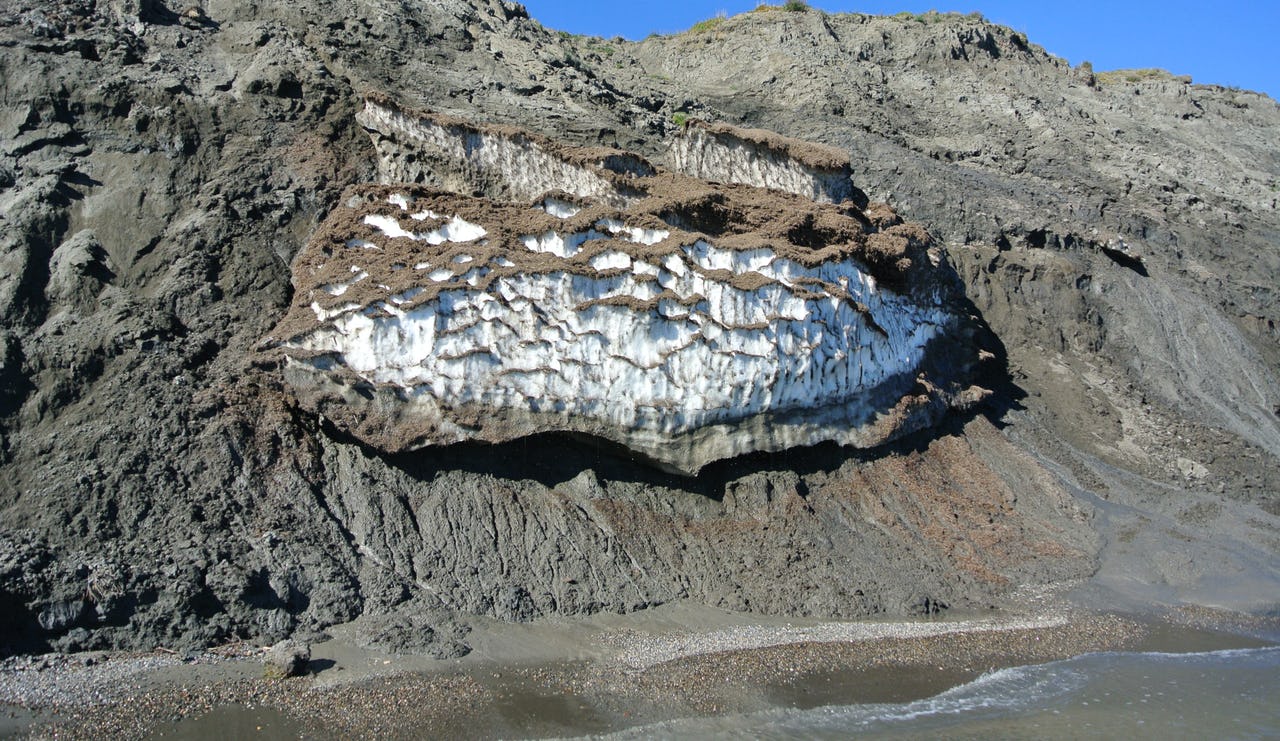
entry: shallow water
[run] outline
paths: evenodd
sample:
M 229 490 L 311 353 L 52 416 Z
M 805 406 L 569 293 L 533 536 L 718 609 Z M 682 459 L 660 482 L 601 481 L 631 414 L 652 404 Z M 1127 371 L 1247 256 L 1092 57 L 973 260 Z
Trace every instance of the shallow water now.
M 805 673 L 759 685 L 744 685 L 731 701 L 741 711 L 725 715 L 686 717 L 695 711 L 675 694 L 670 705 L 652 705 L 607 693 L 569 689 L 575 684 L 552 678 L 590 674 L 590 664 L 535 663 L 536 671 L 507 671 L 488 663 L 454 669 L 470 683 L 469 700 L 443 716 L 427 707 L 386 707 L 396 722 L 384 730 L 398 737 L 530 738 L 535 737 L 700 738 L 946 738 L 950 739 L 1059 738 L 1280 738 L 1280 636 L 1266 631 L 1248 636 L 1153 622 L 1133 650 L 1087 654 L 1050 663 L 993 669 L 984 674 L 958 666 L 861 666 Z M 305 703 L 287 712 L 263 706 L 228 705 L 152 729 L 151 738 L 211 739 L 246 738 L 280 739 L 333 737 L 333 730 L 306 721 Z M 340 660 L 354 669 L 368 656 L 354 653 Z M 378 728 L 388 719 L 379 717 L 375 704 L 367 722 Z M 431 682 L 432 672 L 407 675 Z
M 680 720 L 628 729 L 616 738 L 707 738 L 748 737 L 772 739 L 858 738 L 925 738 L 972 739 L 1181 738 L 1250 739 L 1280 737 L 1280 646 L 1195 653 L 1115 652 L 1089 654 L 1048 664 L 1001 669 L 931 697 L 908 702 L 832 705 L 809 709 L 777 709 L 748 714 Z

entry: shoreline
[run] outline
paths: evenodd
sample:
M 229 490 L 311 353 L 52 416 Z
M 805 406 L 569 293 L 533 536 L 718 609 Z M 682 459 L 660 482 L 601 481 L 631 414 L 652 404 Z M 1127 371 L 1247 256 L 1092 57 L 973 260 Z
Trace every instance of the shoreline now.
M 776 707 L 809 708 L 827 704 L 909 701 L 931 696 L 996 669 L 1047 662 L 1097 651 L 1133 650 L 1181 652 L 1267 645 L 1271 642 L 1229 630 L 1249 625 L 1247 617 L 1209 611 L 1159 617 L 1080 612 L 1066 607 L 1036 613 L 922 621 L 848 622 L 770 618 L 674 604 L 648 613 L 519 625 L 481 625 L 473 635 L 477 651 L 464 659 L 440 660 L 360 649 L 344 640 L 343 626 L 333 629 L 334 638 L 314 646 L 311 676 L 285 680 L 263 680 L 260 649 L 243 645 L 207 652 L 189 661 L 169 653 L 106 657 L 71 655 L 8 660 L 0 665 L 0 735 L 71 738 L 103 737 L 226 737 L 228 728 L 266 738 L 457 735 L 472 737 L 574 735 L 608 733 L 679 718 L 749 712 Z

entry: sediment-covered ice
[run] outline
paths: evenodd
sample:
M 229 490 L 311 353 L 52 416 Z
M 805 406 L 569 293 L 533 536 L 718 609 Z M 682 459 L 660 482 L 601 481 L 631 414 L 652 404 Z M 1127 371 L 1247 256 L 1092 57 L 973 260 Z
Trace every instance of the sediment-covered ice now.
M 629 155 L 568 148 L 503 130 L 474 129 L 377 105 L 364 121 L 429 151 L 406 161 L 458 164 L 474 182 L 506 182 L 522 198 L 498 201 L 407 184 L 354 189 L 295 261 L 296 303 L 269 343 L 284 353 L 286 376 L 304 403 L 378 448 L 397 451 L 474 439 L 497 442 L 548 430 L 581 433 L 618 443 L 670 469 L 692 474 L 716 459 L 825 441 L 871 446 L 931 423 L 949 406 L 965 403 L 966 375 L 976 353 L 965 333 L 945 263 L 927 253 L 927 234 L 904 225 L 879 233 L 848 210 L 769 191 L 735 188 L 646 169 Z M 512 147 L 534 150 L 523 163 L 541 172 L 522 174 Z
M 853 186 L 851 165 L 847 153 L 830 147 L 794 140 L 766 131 L 741 129 L 690 119 L 669 144 L 668 161 L 672 169 L 697 178 L 749 185 L 792 193 L 821 202 L 838 203 L 848 200 L 861 201 L 860 205 L 866 206 L 865 197 Z
M 428 394 L 443 406 L 478 405 L 591 418 L 605 424 L 672 434 L 719 422 L 730 422 L 768 411 L 835 403 L 856 398 L 919 365 L 928 343 L 949 321 L 943 308 L 922 305 L 882 288 L 851 258 L 807 268 L 762 249 L 736 253 L 701 240 L 673 244 L 654 275 L 617 248 L 598 254 L 583 264 L 570 260 L 579 250 L 562 247 L 605 237 L 593 230 L 586 233 L 521 236 L 525 249 L 564 259 L 564 265 L 499 277 L 482 289 L 470 287 L 476 276 L 441 268 L 427 277 L 451 286 L 407 311 L 399 310 L 409 293 L 325 316 L 328 323 L 287 343 L 293 349 L 336 355 L 344 365 L 371 383 L 393 385 L 412 395 Z M 644 242 L 645 231 L 616 223 L 610 231 Z M 411 240 L 414 236 L 387 229 L 387 236 Z M 458 255 L 453 264 L 471 263 L 469 255 Z M 734 286 L 731 275 L 750 287 Z

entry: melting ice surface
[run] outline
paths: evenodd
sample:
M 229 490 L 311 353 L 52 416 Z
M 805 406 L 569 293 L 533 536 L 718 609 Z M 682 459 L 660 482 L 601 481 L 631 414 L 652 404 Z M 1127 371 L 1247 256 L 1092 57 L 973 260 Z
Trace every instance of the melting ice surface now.
M 936 696 L 911 702 L 828 706 L 805 710 L 782 709 L 713 718 L 687 719 L 629 729 L 611 738 L 745 738 L 781 739 L 910 738 L 987 739 L 1241 739 L 1274 738 L 1280 735 L 1280 647 L 1183 654 L 1122 652 L 1090 654 L 1048 664 L 1001 669 Z
M 326 311 L 314 306 L 318 319 L 330 322 L 294 344 L 309 350 L 340 353 L 346 365 L 372 382 L 396 385 L 450 405 L 473 403 L 539 412 L 585 415 L 624 427 L 674 433 L 763 412 L 841 403 L 918 366 L 927 344 L 948 322 L 946 311 L 884 291 L 852 258 L 807 268 L 766 248 L 743 251 L 720 248 L 704 240 L 675 247 L 652 264 L 618 249 L 596 250 L 588 260 L 578 256 L 596 240 L 609 239 L 652 247 L 669 239 L 668 230 L 637 228 L 606 218 L 586 232 L 525 235 L 524 249 L 565 259 L 564 269 L 501 275 L 478 289 L 490 268 L 467 269 L 473 257 L 459 254 L 445 264 L 418 264 L 429 284 L 441 285 L 439 295 L 414 307 L 389 299 L 367 306 L 349 305 Z M 429 241 L 474 241 L 487 232 L 455 216 L 429 234 L 410 233 L 393 217 L 368 214 L 363 220 L 389 236 Z M 323 286 L 332 295 L 341 295 L 349 284 Z M 516 264 L 502 257 L 487 262 L 502 267 Z
M 389 237 L 402 237 L 435 245 L 447 242 L 470 242 L 484 237 L 488 232 L 482 227 L 466 221 L 457 216 L 453 216 L 443 225 L 433 230 L 421 233 L 408 231 L 401 227 L 397 219 L 382 214 L 369 214 L 364 217 L 363 222 L 378 229 Z M 417 219 L 420 215 L 424 220 L 428 215 L 435 216 L 430 212 L 424 212 L 411 217 Z M 363 246 L 374 247 L 371 243 L 352 240 Z
M 580 212 L 581 208 L 569 202 L 552 197 L 548 197 L 538 206 L 547 213 L 558 218 L 570 218 Z

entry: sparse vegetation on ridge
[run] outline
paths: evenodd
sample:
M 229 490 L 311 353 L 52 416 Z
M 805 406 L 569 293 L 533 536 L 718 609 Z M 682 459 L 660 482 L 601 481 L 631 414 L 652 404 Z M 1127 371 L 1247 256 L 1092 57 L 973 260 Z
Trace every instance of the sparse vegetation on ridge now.
M 986 22 L 985 17 L 979 12 L 964 14 L 957 12 L 941 12 L 933 10 L 922 13 L 915 13 L 904 11 L 894 14 L 892 18 L 904 21 L 913 21 L 924 24 L 930 24 L 962 19 L 979 22 Z
M 726 19 L 725 15 L 722 13 L 710 18 L 699 22 L 690 27 L 689 32 L 694 33 L 698 33 L 707 32 L 713 30 L 722 24 Z
M 1095 73 L 1095 78 L 1099 84 L 1135 83 L 1160 80 L 1178 82 L 1189 84 L 1193 81 L 1190 75 L 1175 75 L 1167 70 L 1156 68 L 1142 68 L 1140 69 L 1123 69 L 1100 72 Z
M 606 57 L 611 57 L 617 52 L 617 48 L 610 42 L 598 37 L 588 37 L 583 45 L 587 52 L 592 53 Z
M 904 21 L 913 21 L 923 24 L 933 24 L 956 20 L 965 20 L 977 22 L 988 22 L 981 12 L 973 12 L 965 14 L 957 12 L 942 12 L 931 10 L 923 13 L 913 13 L 906 10 L 890 16 L 882 16 Z M 754 13 L 787 12 L 806 12 L 816 10 L 802 0 L 789 0 L 781 4 L 773 4 L 761 3 L 749 12 Z M 717 27 L 726 17 L 723 12 L 716 16 L 700 22 L 691 27 L 689 31 L 695 32 L 711 30 Z
M 750 12 L 765 12 L 774 11 L 797 12 L 805 12 L 812 9 L 809 5 L 801 0 L 789 0 L 785 4 L 779 5 L 760 4 Z M 715 16 L 699 22 L 690 27 L 687 32 L 692 33 L 699 33 L 711 31 L 719 27 L 729 16 L 722 10 Z
M 800 0 L 789 0 L 783 4 L 779 5 L 760 4 L 751 12 L 787 11 L 788 12 L 805 12 L 812 9 L 807 3 Z

